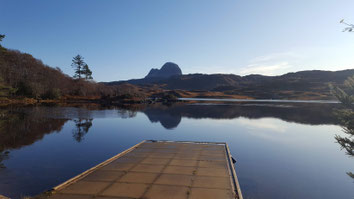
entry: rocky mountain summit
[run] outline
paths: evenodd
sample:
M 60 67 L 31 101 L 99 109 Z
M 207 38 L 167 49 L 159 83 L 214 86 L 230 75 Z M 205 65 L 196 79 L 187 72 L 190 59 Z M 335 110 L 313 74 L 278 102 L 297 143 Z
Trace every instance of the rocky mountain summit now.
M 144 78 L 168 78 L 174 76 L 178 76 L 182 75 L 182 71 L 181 70 L 177 64 L 171 62 L 167 62 L 160 68 L 162 69 L 151 69 L 147 76 Z

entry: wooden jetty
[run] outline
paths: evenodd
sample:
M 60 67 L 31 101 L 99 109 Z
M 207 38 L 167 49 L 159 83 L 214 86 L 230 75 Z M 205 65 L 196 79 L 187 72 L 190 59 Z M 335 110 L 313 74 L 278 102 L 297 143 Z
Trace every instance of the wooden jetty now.
M 164 141 L 144 141 L 90 169 L 67 181 L 55 187 L 50 191 L 49 198 L 54 199 L 86 199 L 90 198 L 105 199 L 131 198 L 154 199 L 242 199 L 242 195 L 229 149 L 227 143 L 205 142 L 186 142 Z

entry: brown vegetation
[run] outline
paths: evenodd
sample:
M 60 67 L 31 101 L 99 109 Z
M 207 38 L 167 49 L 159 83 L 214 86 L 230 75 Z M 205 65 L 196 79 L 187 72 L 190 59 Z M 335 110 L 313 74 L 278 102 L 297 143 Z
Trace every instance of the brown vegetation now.
M 135 98 L 144 98 L 145 96 L 138 87 L 126 84 L 115 86 L 108 86 L 101 83 L 97 83 L 91 80 L 81 79 L 75 79 L 65 74 L 58 68 L 51 68 L 29 54 L 14 50 L 9 50 L 1 47 L 0 58 L 0 103 L 23 102 L 35 102 L 39 100 L 66 100 L 71 99 L 75 100 L 80 99 L 85 99 L 89 100 L 96 99 L 107 99 L 112 97 Z M 25 99 L 30 97 L 32 100 Z
M 272 76 L 254 75 L 240 76 L 232 74 L 198 74 L 176 75 L 164 78 L 147 78 L 116 82 L 107 82 L 106 85 L 118 85 L 124 83 L 129 83 L 145 87 L 153 85 L 155 88 L 169 90 L 181 90 L 185 91 L 184 95 L 188 96 L 199 97 L 226 98 L 242 98 L 267 99 L 313 99 L 311 100 L 336 99 L 330 94 L 329 84 L 332 84 L 336 86 L 343 87 L 343 81 L 348 77 L 354 75 L 354 69 L 348 69 L 350 70 L 334 71 L 323 71 L 319 70 L 307 71 L 301 71 L 293 73 L 289 73 L 278 76 Z

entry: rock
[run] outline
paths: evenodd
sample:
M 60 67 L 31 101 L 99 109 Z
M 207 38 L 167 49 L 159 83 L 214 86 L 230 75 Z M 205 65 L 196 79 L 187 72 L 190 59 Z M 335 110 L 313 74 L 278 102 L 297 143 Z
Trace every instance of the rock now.
M 160 68 L 162 69 L 151 69 L 147 76 L 144 78 L 168 78 L 172 76 L 177 76 L 182 75 L 182 71 L 181 70 L 177 64 L 171 62 L 167 62 Z

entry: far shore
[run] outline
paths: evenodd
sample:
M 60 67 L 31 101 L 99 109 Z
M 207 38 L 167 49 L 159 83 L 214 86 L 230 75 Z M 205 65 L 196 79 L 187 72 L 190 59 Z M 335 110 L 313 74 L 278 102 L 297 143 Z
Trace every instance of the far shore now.
M 143 98 L 121 99 L 114 98 L 104 99 L 98 96 L 83 97 L 71 96 L 67 96 L 59 99 L 45 99 L 23 98 L 0 98 L 0 106 L 17 105 L 24 105 L 47 104 L 91 104 L 114 105 L 144 104 L 161 103 L 171 103 L 180 102 L 184 103 L 205 102 L 255 102 L 278 103 L 340 103 L 336 100 L 332 99 L 327 99 L 299 98 L 291 99 L 293 98 L 277 99 L 257 99 L 249 97 L 241 96 L 237 97 L 225 96 L 204 96 L 188 97 L 162 98 L 153 97 Z

